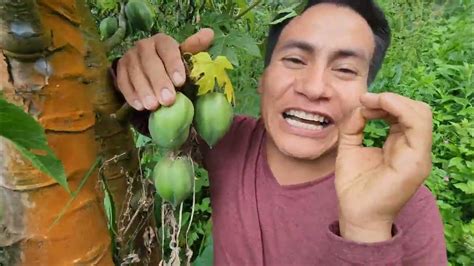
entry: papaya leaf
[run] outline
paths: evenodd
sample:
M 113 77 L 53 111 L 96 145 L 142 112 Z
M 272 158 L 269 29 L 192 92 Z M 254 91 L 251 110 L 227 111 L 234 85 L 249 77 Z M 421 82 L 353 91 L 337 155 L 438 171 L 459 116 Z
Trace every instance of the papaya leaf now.
M 226 56 L 231 61 L 233 65 L 236 65 L 230 57 L 224 52 L 228 51 L 238 49 L 252 56 L 261 57 L 260 49 L 256 41 L 252 37 L 247 34 L 235 31 L 231 31 L 227 34 L 221 33 L 223 32 L 216 31 L 216 36 L 214 40 L 214 43 L 210 50 L 211 55 L 215 56 L 222 55 Z
M 235 47 L 229 42 L 231 41 L 229 37 L 229 35 L 225 35 L 222 33 L 218 33 L 217 37 L 215 38 L 214 43 L 210 49 L 209 52 L 213 58 L 219 55 L 225 56 L 230 61 L 233 66 L 239 66 L 239 61 L 235 52 Z
M 230 38 L 231 43 L 237 48 L 241 49 L 247 53 L 252 56 L 259 57 L 261 56 L 259 47 L 255 40 L 247 34 L 235 32 L 231 32 Z
M 38 122 L 28 114 L 24 112 L 21 108 L 0 98 L 0 135 L 13 142 L 22 155 L 28 159 L 38 169 L 52 178 L 62 186 L 69 193 L 70 193 L 64 168 L 60 160 L 55 155 L 51 148 L 48 145 L 44 130 Z
M 231 81 L 226 72 L 226 69 L 233 69 L 232 65 L 225 56 L 217 56 L 215 60 L 213 60 L 208 52 L 202 52 L 192 56 L 191 60 L 193 65 L 190 76 L 198 87 L 198 95 L 203 95 L 213 91 L 216 85 L 216 81 L 219 89 L 223 89 L 227 99 L 230 103 L 234 103 L 234 90 Z

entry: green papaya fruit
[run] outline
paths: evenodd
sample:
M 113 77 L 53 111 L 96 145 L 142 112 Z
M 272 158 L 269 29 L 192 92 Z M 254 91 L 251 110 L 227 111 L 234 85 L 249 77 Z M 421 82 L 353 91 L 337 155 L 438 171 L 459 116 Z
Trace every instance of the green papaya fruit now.
M 116 17 L 110 17 L 110 16 L 105 18 L 100 22 L 99 29 L 100 35 L 102 40 L 108 39 L 109 38 L 117 31 L 118 27 L 118 21 Z
M 168 157 L 164 157 L 155 166 L 152 174 L 156 190 L 158 194 L 162 199 L 171 203 L 175 208 L 192 193 L 193 180 L 194 176 L 191 159 L 184 157 L 179 157 L 175 159 Z
M 135 30 L 139 30 L 148 32 L 152 28 L 154 21 L 154 16 L 152 11 L 147 3 L 143 0 L 129 0 L 125 7 L 125 12 L 127 19 Z
M 148 127 L 153 141 L 163 148 L 170 149 L 177 149 L 187 140 L 189 133 L 189 129 L 193 119 L 194 113 L 194 108 L 192 102 L 183 94 L 177 91 L 175 103 L 170 106 L 162 106 L 157 110 L 150 114 Z
M 213 92 L 200 96 L 198 96 L 195 107 L 195 127 L 197 132 L 206 142 L 211 148 L 226 134 L 232 124 L 233 116 L 233 109 L 231 104 L 227 100 L 223 93 Z

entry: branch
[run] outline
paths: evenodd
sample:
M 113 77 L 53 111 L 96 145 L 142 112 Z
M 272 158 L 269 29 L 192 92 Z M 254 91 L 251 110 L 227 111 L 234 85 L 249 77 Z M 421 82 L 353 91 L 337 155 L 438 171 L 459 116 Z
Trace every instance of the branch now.
M 240 12 L 235 18 L 235 20 L 237 20 L 244 16 L 245 15 L 259 4 L 261 4 L 259 3 L 263 1 L 261 0 L 256 0 L 255 2 L 246 9 Z
M 128 123 L 128 120 L 134 109 L 127 103 L 125 102 L 116 112 L 110 115 L 111 117 L 112 118 L 117 120 L 120 124 L 124 124 Z

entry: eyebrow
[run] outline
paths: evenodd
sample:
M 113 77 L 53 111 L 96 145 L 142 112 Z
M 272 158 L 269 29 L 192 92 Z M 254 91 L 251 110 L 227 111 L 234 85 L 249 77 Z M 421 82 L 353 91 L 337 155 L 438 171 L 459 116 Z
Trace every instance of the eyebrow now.
M 333 52 L 330 56 L 330 60 L 332 61 L 336 59 L 343 58 L 347 58 L 352 57 L 366 61 L 368 61 L 369 60 L 365 53 L 359 49 L 340 49 Z M 302 41 L 298 41 L 292 40 L 294 41 L 290 41 L 283 45 L 280 49 L 283 50 L 294 49 L 294 48 L 302 50 L 305 52 L 310 53 L 315 53 L 317 49 L 315 46 L 307 42 Z
M 302 41 L 298 41 L 292 40 L 283 45 L 280 49 L 283 50 L 293 49 L 296 48 L 304 51 L 310 53 L 314 53 L 316 49 L 313 45 L 307 42 Z
M 356 49 L 339 49 L 330 55 L 330 61 L 341 58 L 348 58 L 353 57 L 357 59 L 360 59 L 364 61 L 369 61 L 368 57 L 366 55 L 363 51 Z

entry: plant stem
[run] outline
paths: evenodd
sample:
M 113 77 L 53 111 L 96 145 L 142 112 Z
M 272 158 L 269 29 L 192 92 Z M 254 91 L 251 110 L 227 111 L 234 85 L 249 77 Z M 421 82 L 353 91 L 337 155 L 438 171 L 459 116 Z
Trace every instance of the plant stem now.
M 105 40 L 104 44 L 106 48 L 106 51 L 109 51 L 122 42 L 122 41 L 125 37 L 126 33 L 126 27 L 125 10 L 124 12 L 125 6 L 125 4 L 122 0 L 120 3 L 121 7 L 119 15 L 118 22 L 119 26 L 117 30 L 111 37 L 106 40 Z
M 255 2 L 246 9 L 240 12 L 235 18 L 235 20 L 237 20 L 244 16 L 245 15 L 259 4 L 261 4 L 259 3 L 263 1 L 261 0 L 256 0 Z

